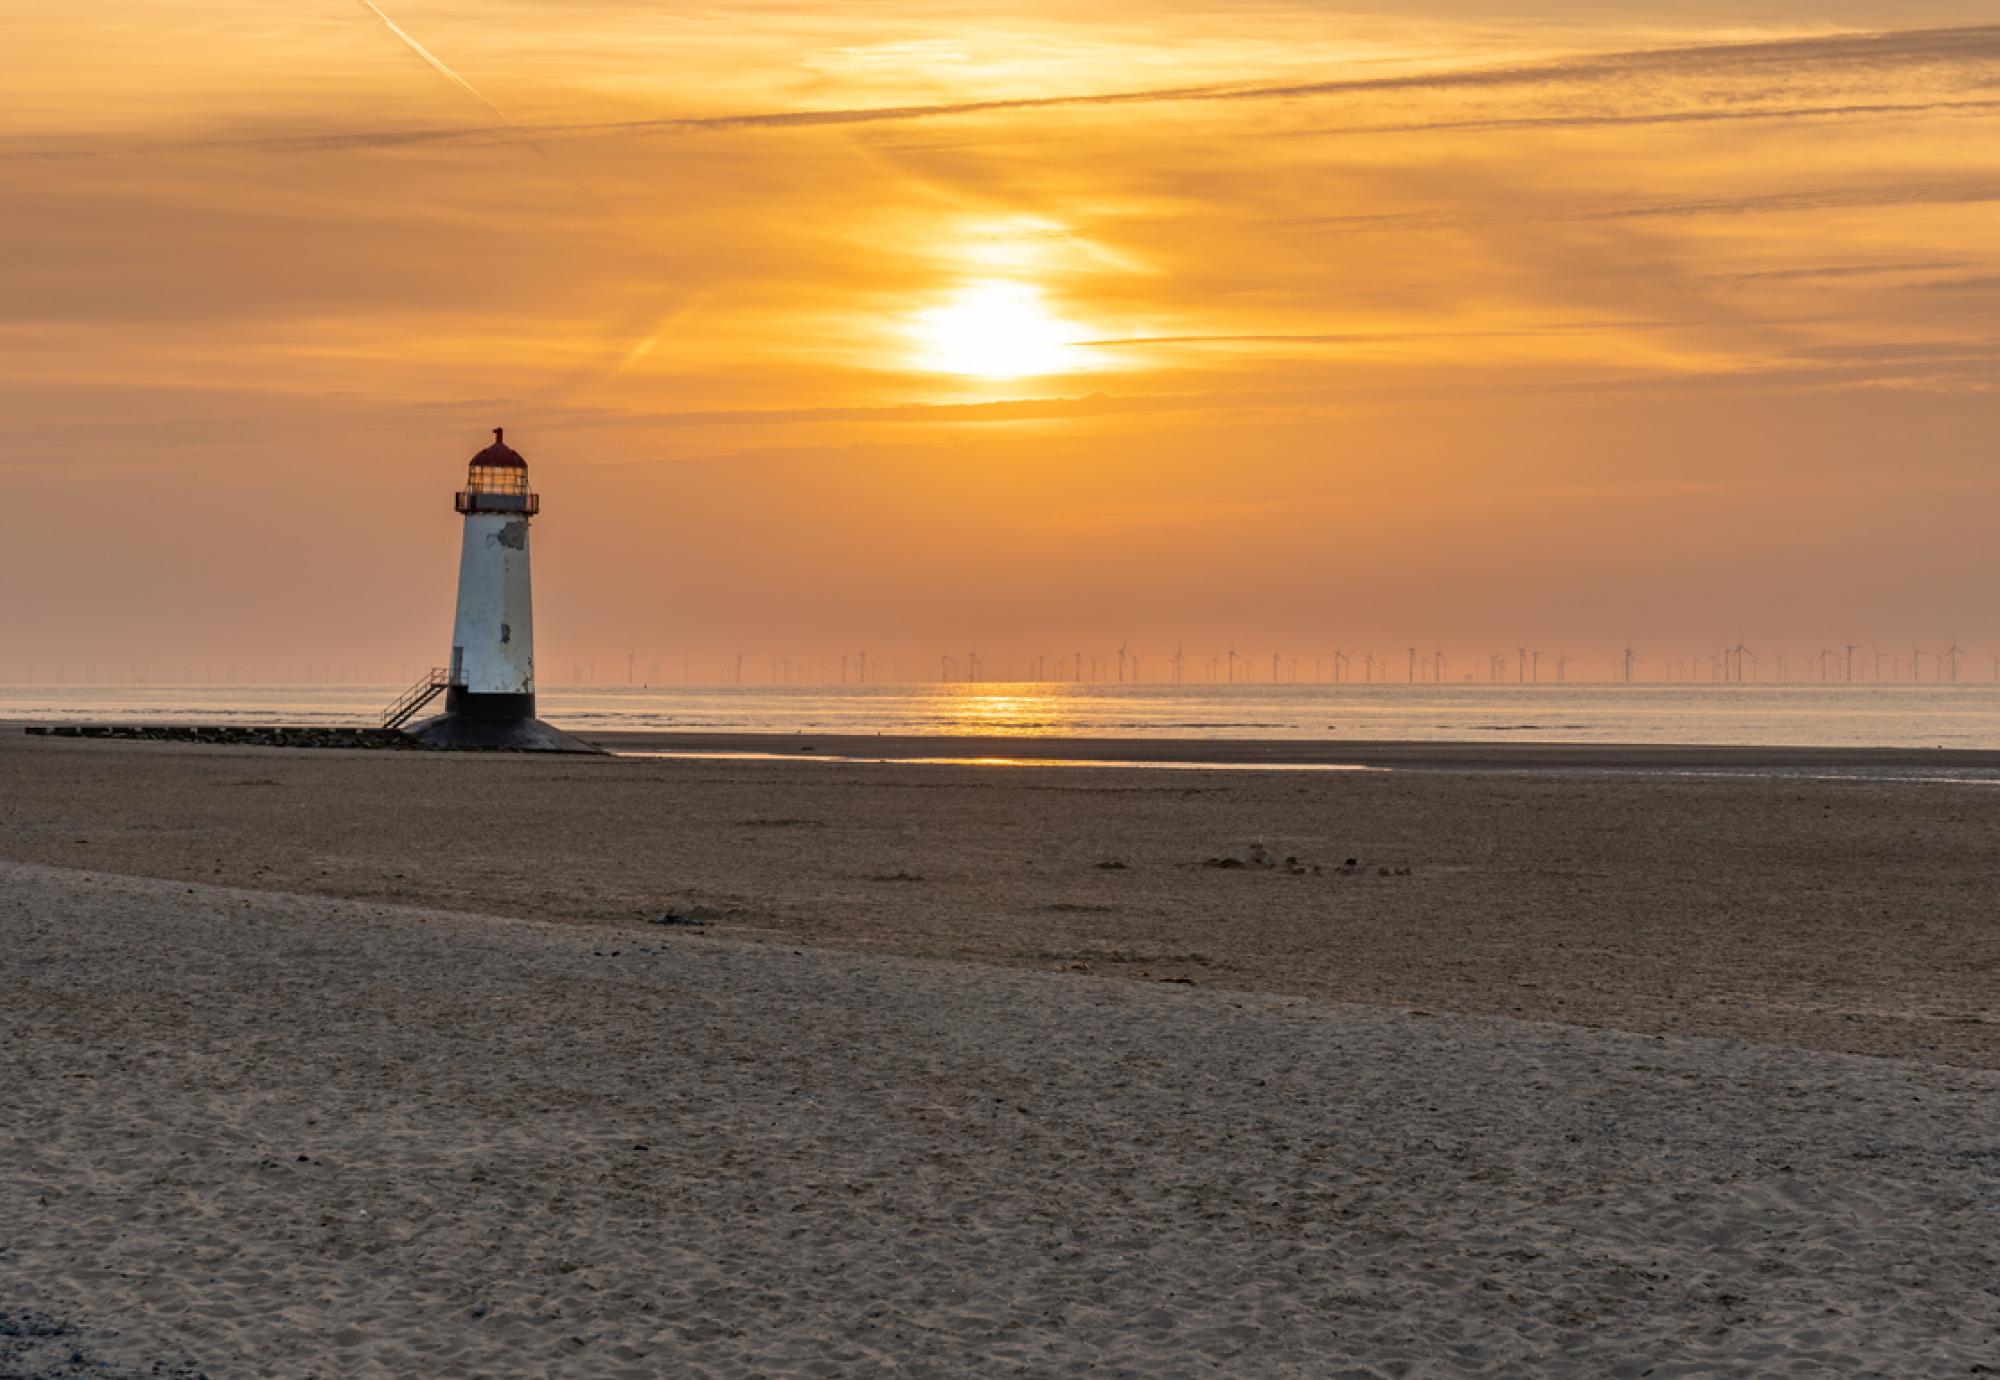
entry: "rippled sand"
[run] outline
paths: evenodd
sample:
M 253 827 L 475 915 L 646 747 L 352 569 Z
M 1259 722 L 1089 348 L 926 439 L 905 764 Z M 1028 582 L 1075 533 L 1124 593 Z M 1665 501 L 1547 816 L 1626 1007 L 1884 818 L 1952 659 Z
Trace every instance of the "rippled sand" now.
M 225 1375 L 1240 1374 L 1960 1374 L 1992 1360 L 2000 1319 L 1993 1223 L 2000 1074 L 1685 1037 L 1658 1037 L 922 960 L 745 944 L 682 929 L 622 932 L 0 864 L 0 997 L 8 1034 L 0 1138 L 0 1270 L 14 1306 L 65 1319 L 91 1354 L 133 1375 L 162 1360 Z

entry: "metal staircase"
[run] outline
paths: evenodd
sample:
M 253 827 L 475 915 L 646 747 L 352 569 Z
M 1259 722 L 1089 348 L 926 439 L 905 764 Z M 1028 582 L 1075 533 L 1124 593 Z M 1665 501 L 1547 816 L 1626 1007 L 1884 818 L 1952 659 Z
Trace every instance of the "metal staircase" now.
M 433 668 L 385 711 L 382 723 L 384 729 L 398 729 L 407 723 L 441 693 L 448 689 L 453 682 L 447 668 Z

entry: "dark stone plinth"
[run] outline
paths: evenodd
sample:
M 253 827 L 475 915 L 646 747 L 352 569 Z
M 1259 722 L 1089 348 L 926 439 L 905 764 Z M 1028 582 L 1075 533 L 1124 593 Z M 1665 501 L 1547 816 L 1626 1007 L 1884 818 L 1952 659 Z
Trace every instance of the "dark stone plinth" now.
M 427 747 L 465 750 L 600 753 L 604 750 L 531 717 L 501 718 L 448 712 L 412 725 L 403 731 L 410 740 Z

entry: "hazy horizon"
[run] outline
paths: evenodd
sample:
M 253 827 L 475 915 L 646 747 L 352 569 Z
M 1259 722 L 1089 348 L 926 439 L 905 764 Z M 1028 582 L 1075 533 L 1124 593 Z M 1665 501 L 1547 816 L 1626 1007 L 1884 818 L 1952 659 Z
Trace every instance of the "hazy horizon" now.
M 789 0 L 672 15 L 622 3 L 328 3 L 300 9 L 204 0 L 172 8 L 124 3 L 1 18 L 0 464 L 11 498 L 0 680 L 161 668 L 435 666 L 447 655 L 458 532 L 449 497 L 493 425 L 526 455 L 545 508 L 534 529 L 540 681 L 623 681 L 626 658 L 714 683 L 743 651 L 747 681 L 856 654 L 934 680 L 943 654 L 1026 675 L 1034 657 L 1139 649 L 1148 681 L 1182 645 L 1191 681 L 1232 644 L 1268 677 L 1270 652 L 1315 659 L 1447 651 L 1451 681 L 1525 645 L 1601 681 L 1630 644 L 1644 680 L 1739 644 L 1792 662 L 1857 643 L 1857 659 L 1964 648 L 1960 680 L 1988 681 L 2000 639 L 1991 551 L 2000 414 L 2000 29 L 1988 6 L 1950 2 L 1656 6 L 1571 0 L 1518 11 L 1479 0 L 1401 7 L 1280 0 L 1249 15 L 1188 6 L 944 5 L 913 18 Z

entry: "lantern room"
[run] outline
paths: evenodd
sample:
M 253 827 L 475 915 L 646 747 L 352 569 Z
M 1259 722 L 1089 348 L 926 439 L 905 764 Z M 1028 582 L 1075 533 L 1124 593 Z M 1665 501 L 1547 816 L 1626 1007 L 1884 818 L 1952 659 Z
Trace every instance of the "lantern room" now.
M 470 462 L 466 489 L 457 492 L 455 506 L 460 514 L 484 512 L 533 515 L 539 511 L 539 496 L 529 490 L 526 461 L 522 456 L 504 443 L 504 428 L 493 429 L 494 443 L 474 456 Z

